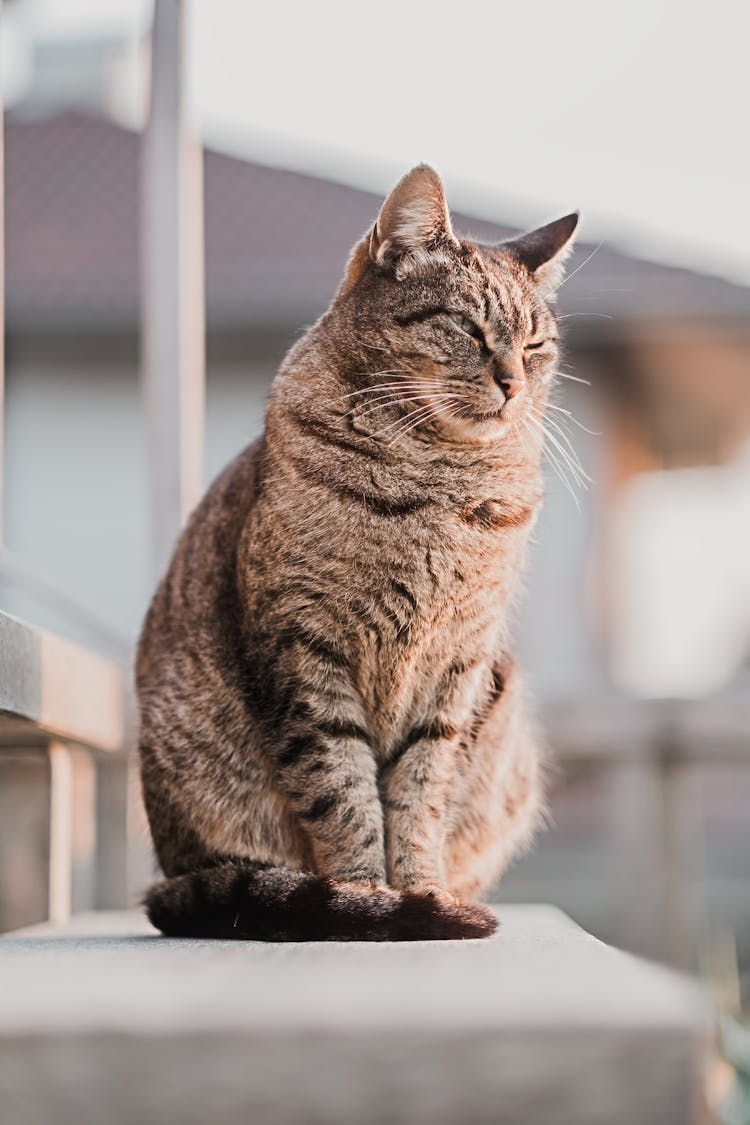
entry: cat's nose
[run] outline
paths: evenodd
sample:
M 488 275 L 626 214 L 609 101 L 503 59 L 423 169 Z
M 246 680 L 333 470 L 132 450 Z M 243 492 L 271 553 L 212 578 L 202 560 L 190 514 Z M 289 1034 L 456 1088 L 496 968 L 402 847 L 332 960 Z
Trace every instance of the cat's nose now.
M 514 397 L 522 390 L 525 379 L 523 372 L 514 365 L 496 361 L 494 369 L 494 381 L 504 394 L 507 401 Z

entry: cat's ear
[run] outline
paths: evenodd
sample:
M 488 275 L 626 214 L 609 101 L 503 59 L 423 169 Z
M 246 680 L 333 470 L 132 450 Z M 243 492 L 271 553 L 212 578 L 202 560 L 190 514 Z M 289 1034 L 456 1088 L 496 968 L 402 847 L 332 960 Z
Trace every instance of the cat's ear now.
M 370 256 L 382 268 L 391 265 L 404 255 L 417 255 L 435 248 L 442 242 L 456 242 L 441 180 L 437 173 L 428 165 L 419 164 L 402 178 L 384 202 L 370 238 Z
M 573 240 L 579 221 L 579 212 L 573 212 L 542 227 L 501 244 L 501 250 L 508 252 L 528 269 L 543 295 L 548 296 L 552 295 L 562 282 L 564 275 L 564 264 L 572 249 Z

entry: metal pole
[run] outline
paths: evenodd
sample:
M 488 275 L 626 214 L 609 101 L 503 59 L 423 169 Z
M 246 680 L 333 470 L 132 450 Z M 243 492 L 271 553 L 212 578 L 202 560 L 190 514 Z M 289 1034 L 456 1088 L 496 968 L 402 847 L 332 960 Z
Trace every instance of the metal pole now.
M 0 550 L 4 541 L 4 404 L 5 382 L 5 323 L 4 319 L 5 303 L 5 295 L 4 216 L 4 112 L 0 91 Z M 0 48 L 2 45 L 2 34 L 3 4 L 0 0 Z
M 163 573 L 180 528 L 203 489 L 203 456 L 205 353 L 202 149 L 190 134 L 186 120 L 185 41 L 185 0 L 156 0 L 151 43 L 151 84 L 150 113 L 143 144 L 141 229 L 142 233 L 142 366 L 147 417 L 150 466 L 151 535 L 155 576 Z
M 94 906 L 98 909 L 122 908 L 128 904 L 128 826 L 129 768 L 127 758 L 121 754 L 111 755 L 98 754 L 95 759 L 96 777 L 96 827 L 95 834 L 96 848 Z
M 49 886 L 49 921 L 60 924 L 70 919 L 72 903 L 73 774 L 70 752 L 67 747 L 58 742 L 51 742 L 48 749 L 51 771 Z
M 701 909 L 694 871 L 696 841 L 701 831 L 700 821 L 694 795 L 694 771 L 689 763 L 680 759 L 679 747 L 666 742 L 661 748 L 662 852 L 665 877 L 664 894 L 666 930 L 664 940 L 665 954 L 673 966 L 688 971 L 694 970 L 702 923 L 705 916 Z

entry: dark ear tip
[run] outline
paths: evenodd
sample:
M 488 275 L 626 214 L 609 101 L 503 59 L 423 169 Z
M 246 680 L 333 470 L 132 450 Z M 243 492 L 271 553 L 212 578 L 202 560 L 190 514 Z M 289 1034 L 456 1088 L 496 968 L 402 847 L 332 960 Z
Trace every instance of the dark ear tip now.
M 558 221 L 561 225 L 565 225 L 569 229 L 571 234 L 575 231 L 580 221 L 580 210 L 578 209 L 564 216 Z

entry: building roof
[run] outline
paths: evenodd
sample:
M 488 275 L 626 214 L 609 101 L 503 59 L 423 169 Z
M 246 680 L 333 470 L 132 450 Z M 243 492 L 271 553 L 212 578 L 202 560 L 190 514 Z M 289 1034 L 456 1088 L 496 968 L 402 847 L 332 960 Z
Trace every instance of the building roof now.
M 6 315 L 9 329 L 41 330 L 68 327 L 135 327 L 138 311 L 138 233 L 139 135 L 103 118 L 72 112 L 34 121 L 9 114 L 6 124 Z M 291 326 L 314 318 L 325 306 L 339 280 L 350 247 L 375 219 L 381 199 L 376 195 L 313 176 L 272 168 L 209 150 L 205 155 L 207 316 L 210 327 Z M 560 293 L 566 311 L 599 314 L 576 321 L 579 330 L 588 320 L 592 330 L 606 325 L 602 313 L 620 319 L 633 317 L 719 315 L 744 318 L 750 316 L 750 290 L 716 278 L 639 259 L 602 246 Z M 456 229 L 495 242 L 511 233 L 508 228 L 456 214 Z M 581 263 L 594 247 L 578 246 L 571 270 Z

